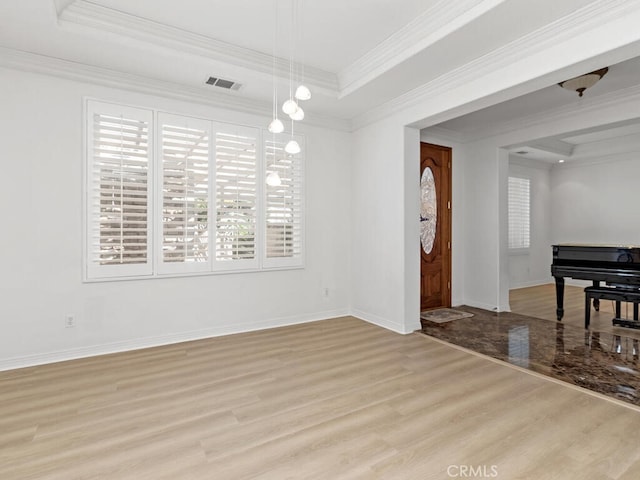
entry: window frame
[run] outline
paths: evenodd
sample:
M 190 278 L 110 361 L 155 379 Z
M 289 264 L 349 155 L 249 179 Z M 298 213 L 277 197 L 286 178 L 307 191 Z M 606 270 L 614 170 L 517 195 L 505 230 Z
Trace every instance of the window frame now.
M 299 229 L 300 231 L 300 248 L 301 252 L 299 256 L 269 257 L 268 252 L 269 247 L 267 227 L 268 217 L 266 210 L 268 206 L 268 202 L 267 198 L 269 190 L 266 184 L 266 177 L 270 167 L 267 160 L 266 147 L 267 142 L 276 140 L 283 145 L 292 138 L 299 143 L 302 152 L 306 151 L 305 138 L 300 135 L 288 136 L 281 138 L 277 136 L 265 135 L 263 139 L 264 158 L 263 167 L 263 177 L 265 180 L 262 182 L 264 190 L 262 206 L 265 211 L 262 217 L 262 227 L 264 240 L 261 244 L 262 248 L 263 269 L 281 269 L 294 268 L 297 266 L 304 266 L 305 260 L 305 221 L 306 217 L 305 204 L 305 157 L 302 153 L 292 156 L 294 158 L 298 157 L 300 181 L 298 185 L 300 189 L 300 205 L 299 209 L 300 221 Z
M 229 124 L 220 122 L 213 122 L 215 128 L 213 134 L 215 136 L 217 132 L 241 134 L 248 135 L 252 132 L 255 132 L 256 152 L 256 161 L 255 170 L 256 184 L 255 197 L 254 254 L 254 258 L 228 261 L 218 260 L 218 250 L 216 241 L 218 230 L 216 224 L 215 233 L 211 235 L 213 244 L 213 271 L 218 272 L 255 271 L 261 270 L 262 260 L 260 253 L 260 243 L 263 238 L 260 222 L 261 212 L 261 197 L 264 178 L 262 174 L 263 156 L 263 152 L 262 143 L 263 133 L 262 129 L 246 126 Z M 213 212 L 217 224 L 218 212 L 217 204 L 218 196 L 218 190 L 217 185 L 214 181 L 213 198 Z M 217 170 L 218 166 L 214 158 L 213 164 Z M 211 142 L 216 146 L 216 141 Z
M 83 216 L 84 220 L 83 251 L 83 270 L 85 279 L 118 279 L 124 277 L 146 278 L 153 275 L 153 261 L 154 257 L 153 244 L 153 223 L 154 219 L 153 202 L 153 190 L 152 186 L 154 171 L 153 152 L 154 146 L 153 111 L 148 109 L 106 102 L 86 102 L 85 107 L 85 134 L 83 162 Z M 95 168 L 92 152 L 94 144 L 95 132 L 89 125 L 93 123 L 93 119 L 95 114 L 115 116 L 127 114 L 127 115 L 144 117 L 148 121 L 147 136 L 147 225 L 146 233 L 147 237 L 146 262 L 132 265 L 96 265 L 92 257 L 92 232 L 95 219 L 94 212 L 89 203 L 95 189 L 91 181 Z
M 154 222 L 155 235 L 153 239 L 155 244 L 154 253 L 155 267 L 154 271 L 159 275 L 193 274 L 206 273 L 211 270 L 212 246 L 211 236 L 208 227 L 208 246 L 207 251 L 208 257 L 206 262 L 166 262 L 164 255 L 164 201 L 165 169 L 163 126 L 169 121 L 175 126 L 180 123 L 205 130 L 208 136 L 208 168 L 209 172 L 207 197 L 207 210 L 208 222 L 211 218 L 212 206 L 211 193 L 213 186 L 211 175 L 211 164 L 212 160 L 211 149 L 212 126 L 210 121 L 159 111 L 156 115 L 156 148 L 154 158 L 157 173 L 154 180 L 155 190 L 153 205 L 158 220 Z
M 305 165 L 307 156 L 305 150 L 299 155 L 300 169 L 299 180 L 295 187 L 300 189 L 300 256 L 267 259 L 266 216 L 266 201 L 267 189 L 265 185 L 267 166 L 265 142 L 275 137 L 265 129 L 254 126 L 237 124 L 150 108 L 134 106 L 85 97 L 83 101 L 83 216 L 83 251 L 82 255 L 83 279 L 84 283 L 160 278 L 301 269 L 305 267 L 306 232 L 305 227 Z M 90 163 L 92 143 L 94 136 L 92 120 L 95 113 L 102 114 L 121 110 L 144 113 L 150 120 L 148 127 L 147 230 L 147 258 L 143 268 L 125 268 L 121 265 L 100 265 L 96 268 L 90 268 L 90 253 L 91 228 L 94 216 L 89 203 L 92 192 L 90 182 L 93 167 Z M 204 262 L 165 262 L 163 258 L 163 199 L 164 165 L 162 139 L 162 128 L 167 122 L 180 123 L 186 121 L 208 128 L 208 259 Z M 217 194 L 216 185 L 216 134 L 223 131 L 252 132 L 255 136 L 255 176 L 256 180 L 255 201 L 255 229 L 254 258 L 228 261 L 216 261 Z M 284 133 L 276 135 L 277 140 L 286 143 L 292 135 Z M 305 142 L 304 135 L 296 134 L 294 138 L 303 146 Z
M 507 227 L 508 241 L 507 245 L 509 254 L 514 255 L 523 255 L 529 253 L 531 246 L 531 178 L 521 175 L 513 175 L 508 175 L 507 196 L 507 214 L 508 218 Z M 527 229 L 526 246 L 512 246 L 511 225 L 511 207 L 512 203 L 511 186 L 512 180 L 526 181 L 527 189 L 527 213 L 528 217 L 527 222 Z

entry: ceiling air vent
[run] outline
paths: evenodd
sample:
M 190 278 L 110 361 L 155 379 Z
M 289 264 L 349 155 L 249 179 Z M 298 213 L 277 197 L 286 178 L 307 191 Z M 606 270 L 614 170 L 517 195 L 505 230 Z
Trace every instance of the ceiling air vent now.
M 240 83 L 230 80 L 214 77 L 209 77 L 206 84 L 218 87 L 229 90 L 233 90 L 235 91 L 239 90 L 242 86 Z
M 527 154 L 530 152 L 523 150 L 519 150 L 521 151 L 517 151 L 514 153 L 521 155 Z

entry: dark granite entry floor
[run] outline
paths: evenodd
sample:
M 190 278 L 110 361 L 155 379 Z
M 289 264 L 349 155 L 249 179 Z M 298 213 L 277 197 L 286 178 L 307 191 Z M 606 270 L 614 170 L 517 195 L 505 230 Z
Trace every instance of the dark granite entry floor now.
M 497 313 L 464 306 L 457 309 L 473 313 L 473 317 L 459 319 L 444 323 L 436 323 L 422 320 L 422 332 L 427 335 L 512 364 L 636 405 L 640 407 L 640 381 L 639 340 L 621 334 L 603 333 L 557 322 L 510 313 Z

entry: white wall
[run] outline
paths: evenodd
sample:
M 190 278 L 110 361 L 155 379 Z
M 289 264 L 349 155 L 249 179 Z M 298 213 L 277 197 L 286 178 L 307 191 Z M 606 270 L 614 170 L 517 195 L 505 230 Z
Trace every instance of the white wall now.
M 465 234 L 464 245 L 465 252 L 464 299 L 465 304 L 489 310 L 497 310 L 499 303 L 498 296 L 499 268 L 500 264 L 499 251 L 500 234 L 499 209 L 499 194 L 500 186 L 499 167 L 500 159 L 498 149 L 490 142 L 474 142 L 463 147 L 467 157 L 464 179 L 464 202 Z
M 551 178 L 551 201 L 553 206 L 552 225 L 552 243 L 594 243 L 639 245 L 640 239 L 640 147 L 636 150 L 612 156 L 603 156 L 595 160 L 576 161 L 554 166 Z
M 529 179 L 531 204 L 530 217 L 530 248 L 525 252 L 509 253 L 509 288 L 513 289 L 548 283 L 553 280 L 550 273 L 550 265 L 552 261 L 551 244 L 552 246 L 551 232 L 552 214 L 556 213 L 556 209 L 552 209 L 550 176 L 551 164 L 544 162 L 536 162 L 512 156 L 509 160 L 509 175 Z
M 404 256 L 405 252 L 404 191 L 405 176 L 404 159 L 404 133 L 402 128 L 381 122 L 355 132 L 353 140 L 352 185 L 352 258 L 353 280 L 351 286 L 351 299 L 352 313 L 357 317 L 399 332 L 404 332 Z
M 351 243 L 350 194 L 350 134 L 305 125 L 302 131 L 306 136 L 306 267 L 300 270 L 96 283 L 81 283 L 82 196 L 82 102 L 84 96 L 224 121 L 259 126 L 266 125 L 269 119 L 197 105 L 9 69 L 0 69 L 0 128 L 3 169 L 0 179 L 0 205 L 3 231 L 0 243 L 0 317 L 4 321 L 0 341 L 0 369 L 182 340 L 276 326 L 343 315 L 349 312 L 349 247 Z M 75 315 L 76 328 L 63 328 L 66 314 Z M 329 287 L 329 298 L 323 298 L 322 290 Z
M 396 250 L 401 243 L 408 245 L 415 229 L 409 213 L 417 212 L 417 205 L 411 204 L 413 196 L 402 194 L 419 188 L 406 169 L 414 156 L 400 138 L 405 126 L 425 128 L 468 112 L 542 88 L 590 69 L 635 56 L 640 48 L 640 33 L 632 27 L 639 20 L 640 12 L 629 12 L 629 15 L 603 18 L 567 35 L 562 34 L 550 41 L 532 42 L 526 51 L 519 49 L 516 55 L 493 58 L 491 65 L 482 64 L 481 59 L 444 76 L 448 80 L 421 87 L 389 103 L 391 113 L 382 107 L 355 119 L 353 162 L 353 214 L 356 218 L 368 204 L 374 208 L 357 226 L 361 231 L 354 231 L 352 250 L 352 306 L 369 313 L 368 318 L 395 325 L 404 318 L 404 332 L 412 326 L 406 290 L 413 291 L 414 274 L 404 272 L 409 256 Z M 498 310 L 508 310 L 508 258 L 506 240 L 506 185 L 508 158 L 502 147 L 518 142 L 544 137 L 572 130 L 571 123 L 580 128 L 638 115 L 637 105 L 625 105 L 621 114 L 617 104 L 609 109 L 600 105 L 593 109 L 584 101 L 579 119 L 563 117 L 554 122 L 543 119 L 518 130 L 519 124 L 512 125 L 505 134 L 464 144 L 458 149 L 464 159 L 464 174 L 456 177 L 463 182 L 461 203 L 456 207 L 462 218 L 464 234 L 462 275 L 454 273 L 463 283 L 461 302 Z M 400 168 L 405 168 L 405 178 L 398 177 Z M 379 261 L 382 254 L 387 255 L 386 262 Z M 473 70 L 473 77 L 464 75 Z M 557 127 L 562 123 L 566 130 Z M 416 250 L 419 244 L 416 234 Z

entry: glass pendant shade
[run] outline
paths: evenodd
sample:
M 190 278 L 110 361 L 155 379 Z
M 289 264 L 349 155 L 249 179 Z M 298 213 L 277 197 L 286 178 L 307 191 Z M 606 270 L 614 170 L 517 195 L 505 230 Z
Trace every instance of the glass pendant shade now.
M 294 113 L 298 108 L 298 107 L 297 103 L 292 99 L 288 99 L 290 100 L 285 101 L 282 107 L 282 110 L 285 114 L 290 115 Z
M 266 181 L 267 185 L 272 186 L 280 186 L 281 184 L 281 179 L 278 173 L 276 172 L 272 172 L 267 175 Z
M 277 118 L 274 118 L 268 127 L 268 131 L 272 133 L 282 133 L 284 130 L 284 125 L 282 121 Z
M 293 154 L 291 155 L 296 154 L 301 152 L 301 149 L 299 145 L 296 141 L 292 139 L 286 144 L 284 149 L 286 153 Z
M 299 121 L 303 120 L 304 116 L 304 112 L 302 108 L 299 106 L 298 106 L 296 111 L 289 115 L 290 118 L 295 121 Z
M 301 85 L 297 87 L 295 94 L 295 98 L 302 101 L 311 99 L 311 93 L 309 89 L 304 85 Z

